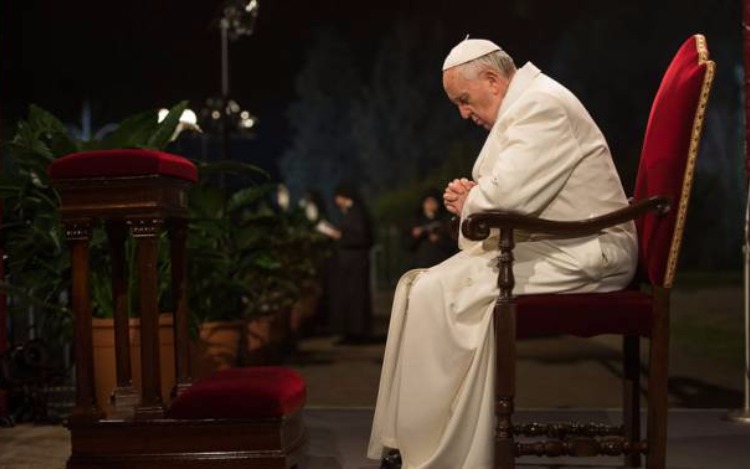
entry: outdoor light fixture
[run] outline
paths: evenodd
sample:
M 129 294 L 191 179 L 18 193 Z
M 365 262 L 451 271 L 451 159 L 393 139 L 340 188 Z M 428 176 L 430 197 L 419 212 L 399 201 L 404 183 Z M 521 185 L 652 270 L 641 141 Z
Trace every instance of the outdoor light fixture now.
M 233 41 L 242 36 L 248 36 L 253 33 L 259 10 L 259 2 L 256 0 L 228 0 L 223 7 L 223 15 L 220 21 L 220 27 L 227 30 L 228 39 Z
M 249 135 L 251 130 L 258 124 L 258 119 L 245 109 L 231 96 L 230 81 L 229 41 L 233 42 L 244 36 L 249 36 L 253 34 L 259 10 L 259 0 L 228 0 L 223 3 L 213 24 L 220 30 L 221 42 L 221 95 L 208 98 L 199 113 L 200 122 L 206 127 L 208 131 L 220 135 L 223 159 L 230 159 L 230 142 L 232 134 Z
M 221 18 L 219 20 L 219 28 L 221 32 L 222 62 L 222 96 L 229 97 L 229 68 L 228 41 L 235 41 L 243 36 L 250 36 L 254 31 L 259 9 L 259 4 L 257 0 L 228 0 L 223 6 Z
M 247 134 L 257 124 L 258 118 L 250 113 L 248 110 L 242 109 L 240 105 L 233 99 L 229 98 L 226 102 L 221 98 L 214 97 L 206 99 L 206 105 L 201 111 L 201 120 L 202 124 L 212 130 L 219 131 L 226 125 L 229 130 L 237 132 L 241 134 Z

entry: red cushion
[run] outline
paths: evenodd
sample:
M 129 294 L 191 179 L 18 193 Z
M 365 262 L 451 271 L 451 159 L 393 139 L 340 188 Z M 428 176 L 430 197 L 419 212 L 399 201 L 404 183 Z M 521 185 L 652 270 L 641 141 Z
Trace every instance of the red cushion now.
M 530 295 L 517 297 L 517 337 L 525 337 L 555 334 L 567 334 L 583 337 L 605 334 L 637 335 L 647 337 L 651 335 L 652 301 L 650 296 L 639 291 L 627 290 L 610 293 Z
M 638 201 L 653 195 L 664 195 L 671 199 L 673 208 L 664 218 L 650 214 L 636 220 L 639 237 L 639 251 L 640 263 L 652 284 L 664 285 L 667 260 L 674 232 L 677 212 L 677 205 L 680 200 L 694 121 L 706 72 L 706 63 L 699 63 L 697 37 L 690 37 L 679 49 L 665 73 L 653 103 L 645 134 L 634 195 L 634 199 Z
M 249 419 L 279 417 L 289 414 L 301 408 L 306 400 L 306 388 L 304 380 L 292 369 L 281 367 L 242 367 L 220 370 L 193 384 L 173 401 L 167 414 L 167 418 L 182 419 Z
M 183 157 L 159 151 L 135 149 L 116 149 L 112 150 L 91 151 L 69 154 L 52 162 L 49 169 L 49 176 L 54 179 L 112 177 L 155 175 L 169 176 L 196 182 L 197 178 L 197 171 L 195 165 Z

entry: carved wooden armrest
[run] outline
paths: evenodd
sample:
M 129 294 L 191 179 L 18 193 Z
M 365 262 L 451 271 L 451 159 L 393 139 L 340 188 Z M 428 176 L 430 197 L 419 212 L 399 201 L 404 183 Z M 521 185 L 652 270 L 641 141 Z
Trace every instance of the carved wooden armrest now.
M 654 211 L 661 216 L 670 210 L 671 204 L 668 198 L 661 196 L 654 196 L 627 207 L 599 216 L 583 220 L 569 221 L 558 221 L 543 219 L 510 211 L 496 210 L 485 211 L 469 215 L 461 224 L 461 230 L 464 237 L 471 240 L 479 241 L 488 237 L 492 228 L 515 230 L 519 229 L 536 234 L 545 234 L 569 237 L 578 237 L 594 234 L 605 228 L 617 225 L 634 219 L 648 212 Z

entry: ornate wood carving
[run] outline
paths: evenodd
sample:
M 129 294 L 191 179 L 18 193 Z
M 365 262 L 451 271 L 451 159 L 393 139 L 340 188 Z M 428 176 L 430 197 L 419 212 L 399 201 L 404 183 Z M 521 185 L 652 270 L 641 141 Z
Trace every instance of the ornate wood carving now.
M 93 372 L 94 366 L 93 358 L 92 317 L 89 293 L 89 244 L 92 228 L 92 220 L 87 218 L 64 220 L 63 227 L 71 250 L 72 284 L 72 305 L 74 316 L 74 349 L 76 364 L 76 404 L 71 415 L 71 421 L 94 421 L 100 418 L 102 414 L 96 401 Z
M 512 229 L 504 228 L 501 232 L 499 244 L 498 267 L 499 271 L 498 280 L 499 295 L 494 308 L 494 330 L 496 346 L 498 350 L 496 364 L 495 389 L 496 411 L 495 448 L 495 462 L 497 467 L 510 468 L 515 467 L 514 454 L 514 440 L 512 418 L 514 407 L 516 366 L 516 334 L 515 305 L 513 297 L 513 290 L 515 281 L 512 268 L 514 241 Z
M 127 220 L 127 224 L 130 230 L 131 236 L 135 238 L 146 238 L 155 237 L 159 235 L 164 224 L 164 219 L 155 217 L 148 217 L 146 218 L 130 218 Z
M 552 438 L 563 438 L 567 436 L 589 436 L 594 437 L 614 435 L 624 435 L 624 428 L 623 424 L 618 426 L 594 423 L 565 422 L 561 423 L 544 423 L 530 422 L 532 423 L 517 424 L 513 427 L 516 434 L 532 437 L 546 436 Z
M 145 420 L 163 417 L 164 409 L 161 397 L 161 369 L 159 347 L 158 322 L 158 250 L 159 236 L 164 223 L 163 218 L 151 217 L 146 218 L 130 218 L 126 221 L 132 235 L 137 241 L 137 253 L 139 297 L 141 355 L 141 402 L 136 409 L 135 418 L 141 420 Z
M 647 453 L 647 445 L 643 442 L 630 442 L 621 437 L 611 437 L 599 438 L 582 436 L 565 439 L 554 439 L 532 442 L 516 443 L 516 456 L 534 456 L 557 457 L 565 456 L 588 457 L 601 455 L 614 456 L 633 454 Z
M 87 241 L 91 239 L 92 229 L 93 228 L 91 219 L 72 219 L 63 221 L 63 226 L 66 238 L 68 241 L 83 240 Z

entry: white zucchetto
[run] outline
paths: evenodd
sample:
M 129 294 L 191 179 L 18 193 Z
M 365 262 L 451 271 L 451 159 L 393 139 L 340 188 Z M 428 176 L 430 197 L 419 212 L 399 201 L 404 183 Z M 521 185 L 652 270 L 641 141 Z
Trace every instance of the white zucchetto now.
M 499 46 L 492 41 L 481 39 L 468 39 L 468 35 L 467 38 L 454 47 L 445 59 L 442 70 L 444 71 L 448 69 L 468 62 L 495 51 L 502 50 Z

